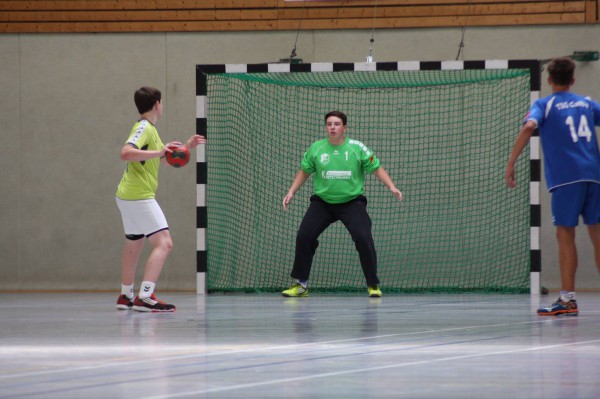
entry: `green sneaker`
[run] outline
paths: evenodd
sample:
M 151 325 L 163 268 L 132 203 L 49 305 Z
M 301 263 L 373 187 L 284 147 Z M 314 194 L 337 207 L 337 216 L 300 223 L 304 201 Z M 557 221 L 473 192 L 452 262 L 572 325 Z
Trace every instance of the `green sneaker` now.
M 380 289 L 377 285 L 373 285 L 375 286 L 368 286 L 368 296 L 372 298 L 380 298 L 382 297 L 382 293 Z
M 300 283 L 294 283 L 291 287 L 286 290 L 283 291 L 282 294 L 285 297 L 307 297 L 308 295 L 308 290 L 305 286 L 304 288 Z

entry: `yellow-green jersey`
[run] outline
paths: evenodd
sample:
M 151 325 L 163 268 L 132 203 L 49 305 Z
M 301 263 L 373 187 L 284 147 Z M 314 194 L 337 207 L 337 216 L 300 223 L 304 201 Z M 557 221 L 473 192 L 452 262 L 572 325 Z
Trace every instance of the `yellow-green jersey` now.
M 300 167 L 305 173 L 313 174 L 314 193 L 326 202 L 333 204 L 345 203 L 359 196 L 364 194 L 364 178 L 365 172 L 372 173 L 380 167 L 380 160 L 361 141 L 345 138 L 344 144 L 336 146 L 331 144 L 327 138 L 313 143 L 305 153 Z
M 157 157 L 143 161 L 128 161 L 126 167 L 125 171 L 117 189 L 116 196 L 121 199 L 126 200 L 139 200 L 155 198 L 156 191 L 158 187 L 158 172 L 161 158 Z M 132 145 L 136 148 L 142 150 L 157 151 L 161 150 L 164 146 L 154 125 L 147 120 L 143 119 L 134 124 L 129 137 L 125 143 Z

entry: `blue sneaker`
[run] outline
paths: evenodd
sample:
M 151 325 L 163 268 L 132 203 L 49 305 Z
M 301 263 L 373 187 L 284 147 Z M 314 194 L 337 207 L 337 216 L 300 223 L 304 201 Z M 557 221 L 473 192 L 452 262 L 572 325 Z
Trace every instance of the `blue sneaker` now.
M 574 316 L 578 316 L 578 308 L 576 300 L 572 300 L 567 302 L 562 301 L 560 296 L 553 304 L 545 308 L 541 308 L 537 310 L 538 315 L 543 316 L 563 315 Z

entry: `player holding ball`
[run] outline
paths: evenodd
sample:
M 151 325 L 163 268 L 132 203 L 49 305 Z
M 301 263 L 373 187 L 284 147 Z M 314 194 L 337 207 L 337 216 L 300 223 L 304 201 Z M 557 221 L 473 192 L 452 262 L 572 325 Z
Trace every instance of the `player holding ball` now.
M 128 138 L 121 150 L 121 159 L 128 162 L 116 193 L 116 201 L 121 214 L 126 238 L 122 258 L 122 282 L 121 293 L 117 301 L 117 308 L 124 310 L 131 309 L 142 312 L 175 312 L 175 306 L 158 300 L 154 294 L 155 286 L 167 257 L 172 249 L 173 245 L 166 219 L 155 197 L 158 184 L 159 163 L 169 164 L 165 154 L 173 152 L 173 148 L 183 146 L 180 142 L 170 142 L 164 145 L 155 126 L 163 114 L 163 104 L 161 100 L 161 93 L 157 88 L 143 87 L 135 91 L 134 100 L 141 117 L 134 125 Z M 152 250 L 146 262 L 143 279 L 138 296 L 134 298 L 134 279 L 138 261 L 144 246 L 145 238 L 151 243 Z M 184 166 L 189 158 L 189 150 L 207 142 L 204 136 L 194 135 L 186 141 L 184 152 L 188 151 L 188 159 L 181 159 L 178 155 L 179 166 Z

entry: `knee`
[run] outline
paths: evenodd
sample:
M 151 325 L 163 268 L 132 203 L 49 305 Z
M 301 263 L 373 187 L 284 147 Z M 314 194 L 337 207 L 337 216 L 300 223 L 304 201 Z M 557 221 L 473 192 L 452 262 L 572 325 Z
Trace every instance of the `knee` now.
M 308 230 L 304 229 L 299 229 L 296 236 L 296 242 L 299 243 L 313 242 L 315 239 L 314 235 L 309 232 Z
M 296 247 L 305 248 L 311 248 L 314 252 L 318 246 L 318 239 L 312 234 L 306 231 L 299 230 L 296 237 Z
M 170 236 L 164 236 L 166 237 L 161 237 L 161 239 L 157 242 L 155 247 L 161 250 L 166 253 L 170 253 L 173 249 L 173 242 Z
M 357 246 L 360 245 L 368 245 L 372 243 L 373 241 L 372 236 L 370 231 L 360 231 L 355 233 L 353 236 L 353 240 Z
M 556 233 L 556 237 L 559 242 L 570 243 L 570 242 L 574 242 L 575 238 L 575 228 L 571 227 L 557 226 Z
M 169 239 L 165 240 L 164 244 L 164 250 L 169 253 L 173 250 L 173 242 L 171 238 L 169 236 Z

